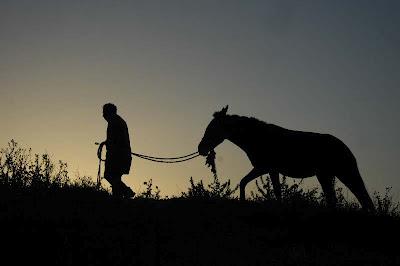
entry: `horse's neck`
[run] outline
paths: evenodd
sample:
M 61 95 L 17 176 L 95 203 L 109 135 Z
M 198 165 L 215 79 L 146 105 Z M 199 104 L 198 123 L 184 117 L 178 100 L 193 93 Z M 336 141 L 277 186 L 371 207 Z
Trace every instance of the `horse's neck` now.
M 236 122 L 231 120 L 229 124 L 228 134 L 227 135 L 227 139 L 239 147 L 243 150 L 247 152 L 251 149 L 254 143 L 254 139 L 251 138 L 250 133 L 251 129 L 248 126 L 245 120 L 239 121 Z

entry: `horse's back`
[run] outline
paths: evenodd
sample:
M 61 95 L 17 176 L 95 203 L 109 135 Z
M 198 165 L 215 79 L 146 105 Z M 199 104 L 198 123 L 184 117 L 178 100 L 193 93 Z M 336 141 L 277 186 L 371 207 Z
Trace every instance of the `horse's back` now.
M 319 171 L 334 171 L 336 164 L 343 160 L 352 161 L 354 157 L 347 146 L 339 139 L 333 135 L 314 132 L 300 131 L 287 129 L 276 125 L 268 124 L 265 130 L 264 141 L 258 147 L 257 158 L 253 159 L 257 165 L 269 169 L 275 169 L 283 174 L 294 177 L 300 177 L 313 176 Z

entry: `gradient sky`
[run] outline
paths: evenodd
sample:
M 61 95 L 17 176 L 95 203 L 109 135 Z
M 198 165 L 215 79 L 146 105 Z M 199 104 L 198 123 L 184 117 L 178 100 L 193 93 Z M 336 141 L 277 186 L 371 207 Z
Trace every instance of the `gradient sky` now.
M 394 194 L 398 198 L 400 191 L 399 159 L 400 135 L 400 62 L 400 1 L 250 1 L 81 1 L 8 1 L 0 0 L 0 144 L 4 148 L 12 138 L 25 147 L 30 147 L 37 153 L 47 152 L 56 160 L 60 159 L 68 163 L 71 174 L 97 176 L 96 141 L 105 140 L 106 124 L 101 115 L 102 104 L 109 102 L 117 104 L 120 115 L 128 122 L 133 151 L 158 156 L 182 155 L 195 151 L 213 112 L 229 104 L 229 113 L 250 116 L 288 128 L 333 134 L 343 140 L 356 156 L 362 176 L 370 192 L 392 186 Z M 150 178 L 161 188 L 162 195 L 178 194 L 187 188 L 190 175 L 207 183 L 213 178 L 203 158 L 176 165 L 161 165 L 134 158 L 132 170 L 123 180 L 135 190 L 143 189 L 142 183 Z M 227 140 L 217 148 L 217 169 L 222 180 L 230 178 L 235 185 L 252 167 L 244 153 Z

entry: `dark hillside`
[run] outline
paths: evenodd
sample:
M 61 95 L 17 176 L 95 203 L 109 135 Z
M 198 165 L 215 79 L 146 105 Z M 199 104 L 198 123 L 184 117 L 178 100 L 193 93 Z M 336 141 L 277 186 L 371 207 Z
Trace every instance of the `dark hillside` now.
M 0 253 L 3 265 L 197 265 L 400 265 L 400 255 L 397 242 L 400 238 L 399 204 L 393 202 L 388 190 L 384 196 L 374 194 L 378 214 L 370 214 L 360 211 L 354 203 L 347 202 L 338 189 L 338 207 L 336 211 L 325 208 L 317 189 L 303 190 L 299 184 L 288 185 L 286 178 L 282 178 L 282 191 L 283 203 L 278 204 L 273 195 L 270 181 L 267 177 L 256 182 L 259 194 L 254 194 L 251 201 L 241 202 L 234 198 L 235 188 L 231 189 L 229 180 L 221 183 L 216 175 L 212 183 L 205 185 L 200 181 L 189 180 L 189 189 L 177 198 L 161 199 L 159 187 L 153 185 L 152 180 L 145 183 L 146 189 L 134 199 L 117 200 L 87 177 L 70 180 L 66 163 L 60 162 L 57 168 L 47 155 L 32 155 L 30 150 L 19 148 L 13 140 L 7 148 L 0 151 L 0 234 L 1 244 Z
M 0 197 L 0 224 L 3 259 L 7 258 L 11 260 L 13 265 L 22 262 L 58 265 L 395 265 L 400 263 L 397 241 L 400 237 L 400 221 L 396 218 L 385 216 L 375 216 L 355 211 L 341 211 L 333 212 L 321 208 L 315 209 L 307 208 L 295 210 L 284 205 L 251 202 L 241 203 L 235 200 L 221 200 L 205 201 L 185 199 L 155 200 L 138 199 L 119 201 L 103 194 L 66 191 L 44 195 L 30 193 L 12 194 L 3 191 Z

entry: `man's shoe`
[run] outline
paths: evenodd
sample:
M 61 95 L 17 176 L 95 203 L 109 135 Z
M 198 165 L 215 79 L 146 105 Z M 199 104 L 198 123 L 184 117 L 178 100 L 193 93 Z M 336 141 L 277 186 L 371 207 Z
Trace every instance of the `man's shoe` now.
M 134 190 L 131 189 L 129 188 L 128 187 L 124 193 L 124 197 L 127 198 L 131 198 L 135 197 L 136 193 L 132 191 Z

